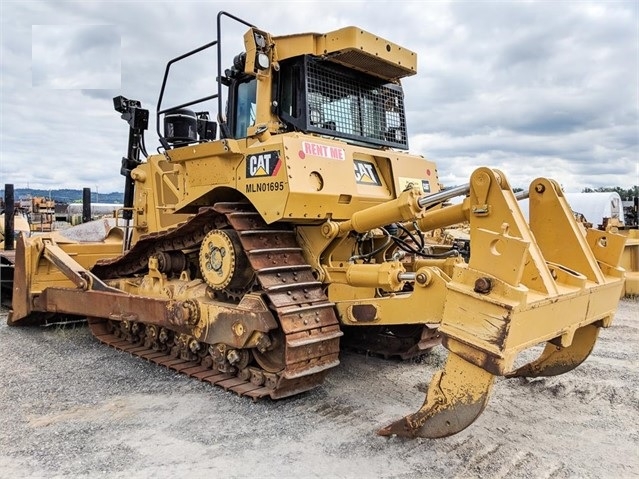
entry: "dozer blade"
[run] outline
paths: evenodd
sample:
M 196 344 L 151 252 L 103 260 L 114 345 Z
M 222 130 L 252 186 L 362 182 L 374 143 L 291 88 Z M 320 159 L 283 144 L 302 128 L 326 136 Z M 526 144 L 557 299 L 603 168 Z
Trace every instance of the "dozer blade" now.
M 387 436 L 395 435 L 405 437 L 439 438 L 456 434 L 473 423 L 482 412 L 487 403 L 494 380 L 494 375 L 450 352 L 444 370 L 435 374 L 430 383 L 424 405 L 415 413 L 407 416 L 378 431 L 378 435 Z
M 599 333 L 600 327 L 591 324 L 578 329 L 575 333 L 571 346 L 564 347 L 554 342 L 548 342 L 542 354 L 535 360 L 523 366 L 512 372 L 505 375 L 506 378 L 521 377 L 529 377 L 552 376 L 559 375 L 572 370 L 581 364 L 589 356 L 593 349 Z

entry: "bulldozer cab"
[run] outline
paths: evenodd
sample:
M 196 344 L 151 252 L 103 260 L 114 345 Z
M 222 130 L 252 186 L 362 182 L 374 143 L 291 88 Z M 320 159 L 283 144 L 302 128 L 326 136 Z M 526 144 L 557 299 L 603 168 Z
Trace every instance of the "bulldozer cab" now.
M 275 37 L 226 12 L 219 12 L 218 17 L 218 31 L 217 40 L 169 61 L 167 65 L 158 103 L 157 114 L 158 135 L 163 146 L 168 149 L 196 142 L 215 140 L 214 127 L 206 112 L 195 113 L 185 108 L 212 99 L 217 99 L 219 132 L 220 139 L 242 139 L 267 131 L 273 134 L 293 132 L 321 135 L 368 147 L 408 149 L 404 99 L 400 78 L 416 73 L 416 54 L 354 27 L 349 27 L 325 34 L 312 33 Z M 171 67 L 177 62 L 215 46 L 217 50 L 217 92 L 202 98 L 164 109 L 162 103 Z M 221 20 L 225 17 L 250 27 L 244 36 L 245 50 L 234 57 L 229 67 L 224 69 Z M 163 116 L 164 131 L 160 131 L 160 116 Z

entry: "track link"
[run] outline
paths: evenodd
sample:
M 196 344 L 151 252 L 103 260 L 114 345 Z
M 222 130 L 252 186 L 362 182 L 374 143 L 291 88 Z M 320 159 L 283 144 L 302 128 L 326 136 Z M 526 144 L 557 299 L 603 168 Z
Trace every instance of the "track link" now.
M 103 279 L 138 273 L 144 270 L 150 256 L 161 251 L 195 247 L 212 228 L 229 225 L 238 232 L 240 241 L 255 272 L 263 293 L 279 321 L 283 336 L 280 352 L 283 369 L 279 371 L 268 371 L 254 364 L 233 374 L 218 371 L 199 360 L 190 360 L 177 357 L 168 351 L 160 351 L 143 346 L 138 338 L 126 338 L 109 331 L 107 320 L 94 318 L 89 321 L 91 330 L 98 340 L 110 346 L 198 379 L 255 399 L 267 396 L 276 399 L 298 394 L 320 385 L 330 369 L 338 365 L 340 330 L 333 303 L 329 302 L 322 289 L 322 284 L 314 279 L 311 267 L 307 264 L 297 243 L 294 230 L 288 226 L 274 228 L 266 224 L 258 213 L 247 203 L 218 203 L 214 207 L 205 209 L 185 223 L 162 234 L 148 235 L 140 239 L 128 253 L 116 259 L 101 262 L 91 270 Z
M 381 357 L 385 359 L 394 358 L 402 360 L 417 359 L 424 356 L 432 349 L 441 344 L 441 337 L 436 328 L 431 328 L 425 325 L 385 327 L 345 327 L 342 347 L 352 351 Z
M 101 342 L 116 349 L 184 374 L 236 392 L 241 395 L 246 395 L 250 392 L 266 388 L 244 381 L 236 385 L 229 383 L 229 380 L 237 378 L 232 375 L 213 370 L 209 367 L 202 365 L 200 361 L 191 361 L 178 358 L 166 352 L 158 351 L 127 340 L 109 331 L 106 320 L 99 318 L 89 318 L 88 323 L 92 334 Z M 240 384 L 246 387 L 240 388 Z M 247 386 L 247 384 L 255 387 Z

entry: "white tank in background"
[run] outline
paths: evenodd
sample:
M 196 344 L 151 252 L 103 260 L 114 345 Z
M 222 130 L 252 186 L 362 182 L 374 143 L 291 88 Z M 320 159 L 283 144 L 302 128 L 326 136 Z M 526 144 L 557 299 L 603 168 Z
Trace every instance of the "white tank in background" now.
M 622 226 L 624 223 L 623 204 L 620 196 L 617 192 L 594 192 L 592 193 L 564 193 L 565 196 L 573 212 L 583 215 L 586 221 L 593 224 L 594 229 L 604 224 L 604 218 L 617 219 Z M 529 218 L 529 207 L 528 198 L 519 202 L 522 211 L 527 219 Z

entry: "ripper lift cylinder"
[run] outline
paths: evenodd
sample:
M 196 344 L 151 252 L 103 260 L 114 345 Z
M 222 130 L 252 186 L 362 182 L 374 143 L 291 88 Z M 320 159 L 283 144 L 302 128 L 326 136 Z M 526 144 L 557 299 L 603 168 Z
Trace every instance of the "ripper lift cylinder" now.
M 424 210 L 429 206 L 434 205 L 455 197 L 468 194 L 470 190 L 470 185 L 463 185 L 426 196 L 420 196 L 417 189 L 408 190 L 404 191 L 394 200 L 365 209 L 354 213 L 351 219 L 340 223 L 335 226 L 327 226 L 325 232 L 327 236 L 334 235 L 343 236 L 352 230 L 360 233 L 400 221 L 417 221 L 421 229 L 431 229 L 465 221 L 467 217 L 467 203 L 445 207 L 441 209 L 430 211 Z M 435 225 L 428 228 L 424 227 L 431 224 Z

